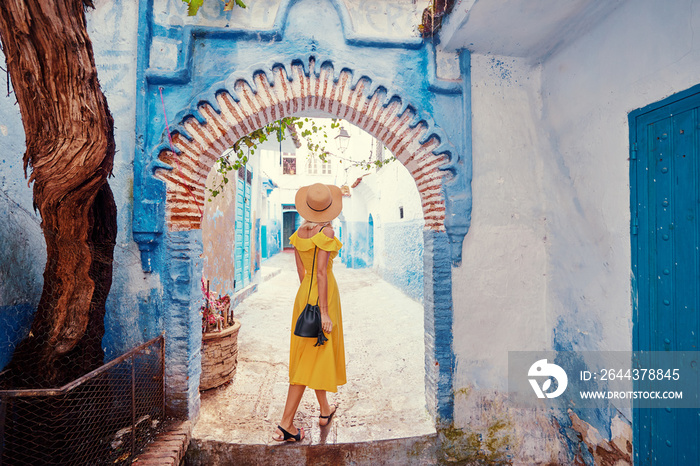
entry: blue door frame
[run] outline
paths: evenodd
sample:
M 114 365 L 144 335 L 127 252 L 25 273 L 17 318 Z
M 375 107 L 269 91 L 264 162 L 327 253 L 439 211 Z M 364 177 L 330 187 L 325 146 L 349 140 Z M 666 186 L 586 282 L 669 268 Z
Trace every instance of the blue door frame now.
M 632 254 L 633 349 L 637 351 L 697 351 L 700 340 L 700 265 L 698 216 L 700 197 L 700 85 L 629 114 L 630 139 L 631 237 Z M 635 464 L 644 465 L 700 464 L 700 421 L 698 409 L 642 409 L 634 405 L 634 432 Z M 689 372 L 693 370 L 698 376 L 696 368 L 680 368 Z

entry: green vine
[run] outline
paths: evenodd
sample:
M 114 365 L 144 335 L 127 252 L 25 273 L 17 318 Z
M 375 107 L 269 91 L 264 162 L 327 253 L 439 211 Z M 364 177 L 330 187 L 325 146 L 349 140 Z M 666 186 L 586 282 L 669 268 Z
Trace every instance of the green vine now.
M 210 202 L 223 191 L 229 180 L 230 171 L 237 171 L 248 163 L 249 157 L 255 154 L 259 145 L 274 138 L 277 142 L 283 141 L 287 134 L 295 134 L 305 139 L 311 157 L 317 157 L 324 163 L 329 163 L 329 157 L 337 158 L 339 163 L 345 163 L 347 168 L 358 167 L 368 171 L 375 168 L 379 168 L 397 159 L 392 156 L 384 160 L 355 160 L 334 154 L 326 150 L 325 146 L 328 141 L 328 129 L 336 129 L 340 127 L 340 119 L 333 118 L 329 126 L 320 125 L 312 118 L 305 118 L 290 116 L 273 122 L 244 136 L 233 144 L 230 151 L 218 159 L 214 169 L 221 175 L 220 181 L 213 187 L 206 188 L 209 193 L 208 201 Z M 323 141 L 314 140 L 317 135 Z
M 188 5 L 188 16 L 195 16 L 203 4 L 204 0 L 181 0 Z M 236 6 L 243 8 L 247 8 L 247 7 L 242 0 L 221 0 L 224 4 L 224 11 L 231 11 Z
M 296 117 L 285 117 L 250 133 L 240 139 L 231 147 L 232 151 L 228 152 L 215 163 L 216 171 L 222 175 L 221 180 L 214 188 L 206 188 L 210 194 L 208 201 L 212 201 L 214 197 L 221 193 L 228 182 L 230 172 L 246 165 L 249 156 L 254 154 L 259 145 L 267 141 L 274 134 L 278 142 L 284 141 L 288 128 L 295 126 L 293 132 L 306 140 L 306 144 L 311 156 L 316 156 L 326 164 L 330 156 L 336 157 L 339 163 L 345 162 L 347 167 L 359 167 L 368 171 L 374 168 L 379 168 L 395 160 L 393 156 L 383 160 L 364 160 L 358 161 L 333 154 L 325 149 L 325 144 L 328 140 L 327 127 L 317 124 L 313 119 Z M 188 16 L 195 16 L 206 0 L 182 0 L 188 7 Z M 241 0 L 221 0 L 224 4 L 224 11 L 231 11 L 234 7 L 247 8 L 246 4 Z M 339 119 L 333 118 L 329 129 L 335 129 L 340 127 Z M 314 141 L 312 136 L 323 136 L 323 142 Z M 230 155 L 235 154 L 235 158 Z

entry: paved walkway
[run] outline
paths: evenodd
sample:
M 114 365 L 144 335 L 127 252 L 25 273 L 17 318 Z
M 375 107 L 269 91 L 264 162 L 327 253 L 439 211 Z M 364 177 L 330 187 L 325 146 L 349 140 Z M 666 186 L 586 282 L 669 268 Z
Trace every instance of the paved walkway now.
M 318 427 L 318 407 L 313 390 L 306 390 L 294 423 L 305 428 L 306 434 L 305 444 L 324 444 L 360 442 L 435 434 L 435 429 L 425 406 L 423 320 L 423 307 L 367 269 L 347 269 L 337 257 L 333 266 L 340 291 L 344 325 L 348 383 L 340 387 L 337 394 L 329 393 L 329 401 L 340 405 L 330 427 L 322 429 Z M 236 375 L 231 383 L 202 393 L 201 414 L 191 436 L 196 440 L 243 444 L 275 444 L 270 438 L 281 417 L 288 387 L 288 368 L 291 309 L 298 283 L 293 254 L 286 252 L 277 255 L 265 262 L 262 273 L 270 278 L 259 285 L 258 291 L 237 307 L 236 315 L 242 322 L 239 338 L 239 361 Z

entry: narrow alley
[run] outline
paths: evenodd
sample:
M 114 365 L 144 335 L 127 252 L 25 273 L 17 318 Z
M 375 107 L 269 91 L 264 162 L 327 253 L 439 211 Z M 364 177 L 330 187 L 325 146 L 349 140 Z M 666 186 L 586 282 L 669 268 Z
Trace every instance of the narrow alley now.
M 348 382 L 334 394 L 329 392 L 329 401 L 340 405 L 330 427 L 318 428 L 318 407 L 313 390 L 306 390 L 294 423 L 306 431 L 305 444 L 333 444 L 413 437 L 435 433 L 435 428 L 425 406 L 423 314 L 423 306 L 407 297 L 369 269 L 348 269 L 337 258 L 333 264 L 340 291 L 344 324 Z M 202 393 L 200 417 L 193 432 L 193 439 L 240 444 L 275 444 L 271 437 L 281 417 L 288 386 L 288 368 L 291 309 L 298 283 L 292 252 L 283 252 L 264 262 L 262 271 L 267 280 L 260 284 L 257 291 L 236 308 L 236 316 L 242 323 L 239 338 L 239 354 L 237 371 L 232 383 Z

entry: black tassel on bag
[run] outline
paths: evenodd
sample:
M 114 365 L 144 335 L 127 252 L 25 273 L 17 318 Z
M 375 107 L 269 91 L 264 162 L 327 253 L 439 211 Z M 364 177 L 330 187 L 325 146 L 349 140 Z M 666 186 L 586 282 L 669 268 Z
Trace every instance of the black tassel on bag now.
M 323 345 L 328 339 L 325 335 L 322 329 L 323 328 L 320 328 L 318 334 L 317 341 L 314 347 L 319 346 L 323 346 Z

